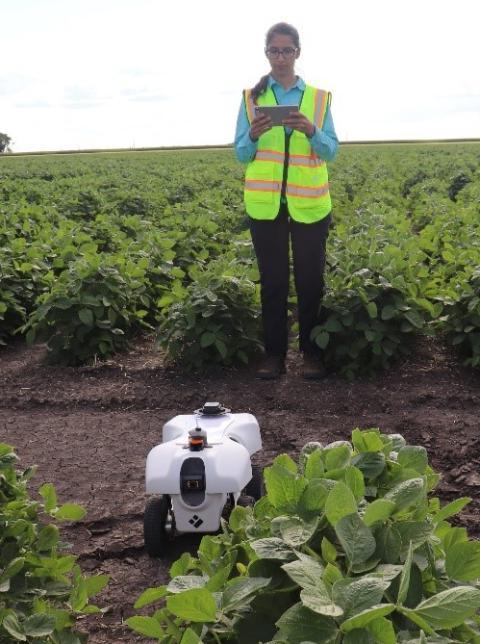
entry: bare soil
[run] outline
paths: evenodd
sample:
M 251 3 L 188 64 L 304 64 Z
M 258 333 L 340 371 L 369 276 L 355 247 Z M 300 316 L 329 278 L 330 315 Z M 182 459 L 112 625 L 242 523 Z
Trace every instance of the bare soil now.
M 112 581 L 97 600 L 98 605 L 111 607 L 103 618 L 88 618 L 81 627 L 90 633 L 91 643 L 148 641 L 134 635 L 122 622 L 133 613 L 133 602 L 144 589 L 167 581 L 169 565 L 186 549 L 195 552 L 198 537 L 179 537 L 174 543 L 168 559 L 152 561 L 143 549 L 144 468 L 147 452 L 161 440 L 162 424 L 177 414 L 191 412 L 208 400 L 218 400 L 236 412 L 253 412 L 260 424 L 264 446 L 258 461 L 265 466 L 280 452 L 296 455 L 308 440 L 328 441 L 349 438 L 353 428 L 379 427 L 385 433 L 402 433 L 409 442 L 426 446 L 432 466 L 444 475 L 437 491 L 443 502 L 466 494 L 474 499 L 456 521 L 468 527 L 471 536 L 480 536 L 480 434 L 480 373 L 460 366 L 459 359 L 437 340 L 419 340 L 413 356 L 390 371 L 369 379 L 360 379 L 350 383 L 332 375 L 317 383 L 301 380 L 299 357 L 293 352 L 288 358 L 288 373 L 273 383 L 255 380 L 253 367 L 217 370 L 204 375 L 190 375 L 164 368 L 161 355 L 154 350 L 151 338 L 139 340 L 134 350 L 114 361 L 89 367 L 69 368 L 46 365 L 44 347 L 27 348 L 22 342 L 0 350 L 0 440 L 14 445 L 23 466 L 38 464 L 38 473 L 33 482 L 34 490 L 44 482 L 54 482 L 62 502 L 75 501 L 87 508 L 86 519 L 63 530 L 85 571 L 110 574 Z

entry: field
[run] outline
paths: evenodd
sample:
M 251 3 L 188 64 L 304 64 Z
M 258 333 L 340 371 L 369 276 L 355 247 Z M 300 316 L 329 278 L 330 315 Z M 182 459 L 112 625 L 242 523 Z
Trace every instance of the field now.
M 296 455 L 308 440 L 346 439 L 354 428 L 380 427 L 383 433 L 402 433 L 410 443 L 426 446 L 432 466 L 444 475 L 438 489 L 442 501 L 468 495 L 475 498 L 457 519 L 474 537 L 480 534 L 477 467 L 480 462 L 478 429 L 480 330 L 478 289 L 480 189 L 479 144 L 345 147 L 330 170 L 335 223 L 329 239 L 329 275 L 325 317 L 317 335 L 332 373 L 321 383 L 304 383 L 299 375 L 294 312 L 287 375 L 275 383 L 253 381 L 253 365 L 258 349 L 258 296 L 257 277 L 241 203 L 241 169 L 226 151 L 0 159 L 0 342 L 0 440 L 16 446 L 22 465 L 39 464 L 37 482 L 55 482 L 61 501 L 77 501 L 87 509 L 86 519 L 64 531 L 84 570 L 110 573 L 111 581 L 98 603 L 112 607 L 103 619 L 89 617 L 84 624 L 92 642 L 142 641 L 121 623 L 142 590 L 167 580 L 169 564 L 185 549 L 195 550 L 195 539 L 178 538 L 167 561 L 151 561 L 142 549 L 144 462 L 149 449 L 159 441 L 162 424 L 175 414 L 189 412 L 207 400 L 218 400 L 238 411 L 252 411 L 260 422 L 264 444 L 259 463 L 267 466 L 278 453 Z M 59 364 L 45 363 L 47 341 Z M 22 334 L 42 343 L 30 347 Z M 160 351 L 153 344 L 159 326 Z M 23 333 L 12 332 L 26 324 Z

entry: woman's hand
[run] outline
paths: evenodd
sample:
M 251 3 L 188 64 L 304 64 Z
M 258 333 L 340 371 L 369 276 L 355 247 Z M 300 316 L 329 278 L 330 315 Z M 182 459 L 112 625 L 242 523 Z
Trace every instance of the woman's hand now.
M 315 126 L 305 115 L 300 112 L 291 112 L 287 118 L 283 120 L 283 125 L 303 133 L 308 137 L 312 137 L 315 132 Z
M 257 141 L 260 136 L 272 128 L 272 121 L 269 115 L 264 114 L 260 114 L 252 120 L 250 130 L 250 137 L 253 141 Z

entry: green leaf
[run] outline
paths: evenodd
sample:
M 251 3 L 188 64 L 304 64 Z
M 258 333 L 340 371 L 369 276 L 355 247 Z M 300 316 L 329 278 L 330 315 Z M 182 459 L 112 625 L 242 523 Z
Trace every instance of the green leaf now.
M 379 476 L 385 468 L 386 462 L 385 455 L 381 452 L 363 452 L 352 458 L 352 465 L 356 466 L 363 474 L 366 479 L 373 479 Z
M 179 559 L 174 562 L 170 568 L 170 577 L 172 578 L 178 575 L 182 575 L 187 573 L 191 568 L 194 564 L 194 559 L 189 552 L 184 552 Z
M 26 635 L 34 638 L 47 636 L 53 633 L 56 621 L 54 616 L 52 616 L 45 614 L 34 614 L 27 618 L 23 623 L 23 628 Z
M 281 454 L 275 458 L 273 464 L 283 467 L 293 474 L 297 474 L 298 470 L 298 467 L 294 460 L 287 454 Z
M 480 607 L 480 590 L 469 586 L 456 586 L 458 587 L 448 589 L 430 597 L 418 605 L 413 612 L 425 620 L 433 629 L 437 630 L 453 628 L 462 624 L 467 618 L 472 616 Z
M 395 306 L 391 305 L 387 305 L 382 308 L 381 317 L 382 320 L 387 321 L 391 319 L 397 315 L 398 311 L 398 310 Z
M 284 467 L 276 464 L 272 466 L 264 469 L 264 476 L 268 499 L 273 506 L 279 510 L 291 513 L 295 512 L 298 503 L 308 482 L 303 477 L 299 478 L 293 473 Z
M 332 563 L 328 563 L 325 569 L 323 576 L 323 581 L 331 586 L 337 581 L 343 578 L 341 573 L 338 567 Z
M 78 521 L 82 519 L 86 515 L 86 511 L 79 505 L 72 503 L 66 503 L 61 506 L 55 513 L 55 517 L 59 520 Z
M 337 557 L 337 551 L 334 545 L 329 541 L 327 537 L 323 537 L 321 544 L 321 551 L 323 559 L 328 563 L 332 563 L 332 564 L 336 561 Z
M 49 513 L 54 510 L 57 506 L 57 497 L 55 489 L 52 483 L 44 483 L 39 489 L 39 493 L 42 497 L 44 501 L 45 511 Z
M 394 627 L 391 621 L 383 617 L 370 621 L 367 627 L 369 632 L 373 635 L 376 644 L 397 644 L 397 641 Z
M 166 586 L 161 586 L 159 587 L 149 588 L 142 593 L 137 600 L 134 605 L 134 609 L 139 609 L 143 607 L 151 604 L 165 597 L 167 593 Z
M 175 615 L 183 619 L 195 622 L 214 622 L 216 613 L 216 604 L 213 594 L 209 591 L 203 588 L 195 588 L 166 598 L 167 608 Z
M 422 329 L 424 325 L 424 320 L 422 316 L 418 311 L 415 310 L 411 310 L 404 313 L 404 317 L 415 327 L 419 329 Z
M 286 571 L 290 578 L 302 588 L 316 587 L 322 583 L 323 579 L 324 567 L 317 561 L 310 557 L 306 560 L 298 560 L 282 565 L 282 569 Z
M 472 581 L 480 577 L 480 541 L 470 541 L 457 543 L 453 545 L 446 550 L 446 559 L 445 563 L 448 576 L 452 579 L 460 581 Z
M 187 628 L 184 632 L 181 639 L 180 644 L 202 644 L 202 640 L 200 638 L 191 628 Z
M 354 429 L 352 433 L 352 442 L 356 451 L 360 453 L 365 452 L 380 452 L 384 449 L 384 444 L 381 438 L 379 431 L 365 430 Z
M 368 630 L 364 629 L 356 629 L 344 634 L 342 638 L 342 644 L 376 644 L 371 634 Z
M 369 315 L 372 319 L 377 317 L 377 307 L 375 303 L 376 302 L 369 302 L 367 306 L 367 311 Z
M 357 578 L 347 578 L 340 580 L 333 585 L 333 600 L 344 609 L 346 619 L 363 611 L 371 608 L 381 603 L 382 598 L 385 591 L 390 585 L 390 581 L 375 577 L 364 576 Z
M 343 615 L 343 609 L 332 601 L 332 600 L 323 581 L 321 581 L 315 586 L 311 586 L 301 591 L 300 598 L 303 605 L 318 614 L 330 617 L 339 617 Z
M 318 511 L 324 508 L 329 491 L 320 479 L 311 479 L 309 482 L 300 499 L 299 504 L 301 508 L 309 512 Z
M 18 557 L 11 560 L 0 575 L 0 582 L 3 582 L 12 578 L 16 575 L 23 569 L 25 562 L 25 557 Z
M 176 594 L 177 593 L 181 593 L 187 590 L 195 588 L 201 588 L 207 584 L 207 578 L 199 575 L 179 575 L 172 579 L 169 583 L 166 589 L 168 592 Z
M 273 537 L 271 538 L 267 538 L 261 539 L 251 542 L 251 546 L 257 555 L 259 557 L 264 559 L 287 560 L 294 559 L 295 556 L 291 548 L 280 538 Z
M 407 555 L 400 578 L 399 588 L 398 592 L 397 601 L 398 604 L 403 604 L 406 600 L 410 583 L 410 576 L 413 557 L 413 548 L 411 542 L 410 544 Z
M 416 478 L 412 479 L 409 479 L 400 483 L 391 490 L 385 494 L 384 498 L 395 503 L 395 511 L 397 512 L 410 507 L 416 504 L 425 496 L 424 481 L 420 478 Z
M 279 629 L 276 639 L 284 639 L 290 644 L 301 644 L 307 642 L 322 642 L 322 644 L 335 644 L 337 637 L 338 629 L 334 620 L 328 617 L 316 614 L 303 606 L 301 601 L 288 609 L 279 619 L 276 624 Z
M 317 449 L 308 455 L 307 460 L 305 467 L 305 475 L 309 480 L 323 477 L 325 472 L 322 449 Z
M 56 546 L 59 540 L 59 531 L 57 527 L 51 524 L 43 527 L 38 534 L 37 547 L 40 552 L 50 551 L 54 546 Z
M 289 517 L 279 518 L 278 523 L 281 536 L 286 544 L 296 549 L 309 541 L 315 532 L 318 525 L 319 518 L 317 517 L 311 521 L 305 521 L 295 516 Z
M 3 620 L 1 624 L 6 631 L 17 641 L 27 641 L 27 638 L 15 614 L 9 613 Z
M 222 611 L 229 611 L 243 608 L 249 605 L 252 600 L 254 595 L 260 590 L 268 586 L 271 580 L 270 578 L 248 578 L 237 578 L 230 581 L 227 586 L 223 594 L 222 607 Z
M 350 466 L 345 468 L 345 481 L 346 485 L 350 488 L 355 497 L 356 501 L 358 502 L 364 497 L 365 493 L 365 485 L 362 472 L 357 468 L 353 466 Z
M 341 481 L 338 481 L 328 495 L 325 505 L 325 513 L 332 526 L 335 526 L 340 519 L 345 516 L 357 512 L 357 503 L 354 496 L 349 487 Z
M 394 511 L 395 507 L 395 503 L 382 498 L 375 500 L 367 506 L 363 518 L 364 523 L 368 526 L 374 525 L 374 523 L 386 521 Z
M 414 550 L 424 544 L 430 537 L 434 529 L 434 525 L 429 516 L 423 521 L 401 521 L 396 523 L 396 527 L 400 535 L 402 543 L 402 549 L 407 549 L 410 542 L 412 543 Z
M 421 474 L 425 473 L 428 463 L 428 457 L 426 449 L 420 446 L 413 446 L 409 445 L 402 448 L 398 453 L 397 462 L 405 468 L 410 468 Z
M 226 344 L 220 339 L 216 339 L 215 342 L 215 346 L 217 350 L 223 359 L 225 359 L 226 358 L 228 354 L 228 350 Z
M 104 589 L 107 585 L 110 579 L 109 575 L 103 574 L 99 574 L 86 577 L 85 582 L 86 591 L 89 598 L 96 595 Z
M 402 543 L 401 542 L 401 537 L 395 525 L 385 525 L 375 532 L 376 541 L 377 543 L 376 554 L 385 564 L 397 564 L 399 561 Z
M 152 617 L 142 616 L 135 616 L 127 619 L 126 622 L 131 629 L 140 634 L 158 640 L 164 637 L 165 633 L 156 619 Z
M 444 506 L 434 515 L 435 524 L 457 514 L 459 512 L 468 504 L 473 500 L 469 497 L 462 497 L 449 503 Z
M 231 530 L 235 532 L 242 530 L 244 526 L 246 520 L 248 516 L 247 508 L 237 505 L 232 511 L 228 520 L 228 524 Z
M 421 633 L 423 635 L 422 631 L 430 635 L 434 635 L 436 633 L 429 624 L 423 617 L 418 614 L 413 610 L 402 606 L 397 606 L 397 611 L 406 617 L 411 621 L 422 629 Z M 423 644 L 426 640 L 421 638 L 418 640 L 419 644 Z M 414 643 L 410 640 L 409 644 L 413 644 Z
M 324 450 L 325 466 L 327 471 L 337 469 L 344 468 L 350 463 L 351 453 L 351 448 L 347 445 L 338 445 L 340 446 Z
M 351 566 L 368 560 L 374 554 L 376 547 L 376 542 L 372 533 L 356 512 L 343 517 L 338 521 L 335 527 L 335 531 L 340 542 L 349 560 Z
M 207 331 L 202 334 L 202 335 L 200 339 L 200 345 L 202 348 L 206 348 L 214 344 L 216 340 L 216 335 L 211 332 Z
M 364 628 L 373 621 L 383 617 L 391 613 L 395 610 L 395 604 L 381 604 L 364 610 L 350 618 L 344 621 L 341 625 L 341 630 L 346 633 L 355 629 Z
M 218 569 L 214 574 L 210 576 L 205 586 L 207 589 L 214 593 L 219 591 L 223 589 L 225 585 L 231 574 L 232 568 L 232 563 L 228 563 L 228 564 Z
M 84 308 L 79 310 L 78 315 L 79 318 L 82 323 L 89 327 L 93 327 L 94 323 L 94 317 L 93 313 L 91 309 Z
M 330 334 L 326 331 L 320 331 L 322 332 L 316 334 L 314 339 L 316 344 L 317 344 L 320 349 L 326 349 L 329 343 L 330 339 Z

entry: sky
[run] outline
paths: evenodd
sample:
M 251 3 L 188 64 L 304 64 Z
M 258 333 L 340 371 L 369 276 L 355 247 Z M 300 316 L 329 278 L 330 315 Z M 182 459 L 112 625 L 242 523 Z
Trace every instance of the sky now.
M 285 20 L 299 29 L 302 51 L 295 70 L 307 83 L 332 92 L 332 114 L 339 141 L 403 139 L 480 138 L 480 77 L 478 27 L 480 23 L 479 0 L 331 0 L 322 3 L 311 0 L 175 0 L 0 0 L 0 131 L 12 137 L 14 152 L 48 150 L 229 144 L 233 142 L 242 89 L 253 86 L 270 68 L 264 54 L 265 33 L 272 24 Z

